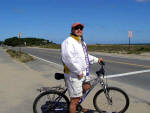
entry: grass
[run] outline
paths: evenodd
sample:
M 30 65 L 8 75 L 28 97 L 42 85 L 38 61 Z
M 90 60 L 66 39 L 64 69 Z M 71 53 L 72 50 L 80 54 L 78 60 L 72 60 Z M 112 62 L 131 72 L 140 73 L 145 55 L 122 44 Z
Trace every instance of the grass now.
M 88 52 L 89 51 L 101 52 L 114 53 L 129 54 L 140 54 L 146 52 L 150 52 L 150 44 L 146 44 L 140 45 L 141 44 L 137 45 L 130 45 L 130 47 L 129 49 L 129 45 L 117 44 L 99 44 L 95 45 L 87 45 Z M 43 48 L 59 49 L 62 47 L 58 44 L 49 44 L 47 45 L 39 46 Z
M 150 45 L 130 45 L 130 48 L 129 45 L 123 45 L 115 44 L 117 45 L 112 45 L 108 44 L 110 45 L 87 45 L 88 51 L 94 51 L 101 52 L 114 53 L 129 54 L 140 54 L 146 52 L 150 52 Z
M 40 46 L 42 48 L 47 48 L 56 49 L 60 49 L 62 47 L 58 44 L 49 44 Z
M 28 62 L 33 60 L 33 57 L 27 54 L 22 52 L 9 49 L 5 51 L 13 58 L 24 63 Z

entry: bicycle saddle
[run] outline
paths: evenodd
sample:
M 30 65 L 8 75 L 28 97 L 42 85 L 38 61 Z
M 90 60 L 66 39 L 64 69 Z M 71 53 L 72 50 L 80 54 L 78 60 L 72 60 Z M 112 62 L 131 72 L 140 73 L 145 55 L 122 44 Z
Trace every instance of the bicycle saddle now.
M 58 80 L 64 79 L 64 74 L 60 73 L 55 73 L 55 79 Z

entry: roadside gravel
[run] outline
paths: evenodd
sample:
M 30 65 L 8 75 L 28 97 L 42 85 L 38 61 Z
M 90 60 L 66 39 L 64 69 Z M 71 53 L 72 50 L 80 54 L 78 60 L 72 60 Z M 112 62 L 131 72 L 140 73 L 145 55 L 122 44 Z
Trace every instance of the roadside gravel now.
M 62 86 L 64 82 L 62 81 L 57 82 L 54 80 L 54 76 L 53 76 L 55 72 L 58 72 L 57 68 L 54 67 L 50 65 L 47 65 L 36 59 L 28 64 L 24 64 L 16 61 L 10 58 L 10 57 L 4 50 L 0 48 L 0 98 L 1 96 L 0 103 L 0 113 L 33 113 L 32 107 L 35 97 L 40 93 L 36 91 L 37 88 L 45 86 L 54 86 L 62 84 Z M 41 70 L 36 70 L 39 69 Z

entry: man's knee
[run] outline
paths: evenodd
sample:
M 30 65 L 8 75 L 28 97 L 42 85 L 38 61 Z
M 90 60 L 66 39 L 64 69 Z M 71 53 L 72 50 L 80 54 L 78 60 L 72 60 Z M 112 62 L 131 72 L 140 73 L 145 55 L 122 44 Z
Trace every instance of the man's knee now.
M 83 92 L 85 92 L 91 87 L 90 83 L 83 83 L 82 88 L 83 88 Z
M 72 104 L 77 105 L 78 101 L 79 103 L 80 97 L 75 97 L 77 98 L 71 98 L 70 104 Z

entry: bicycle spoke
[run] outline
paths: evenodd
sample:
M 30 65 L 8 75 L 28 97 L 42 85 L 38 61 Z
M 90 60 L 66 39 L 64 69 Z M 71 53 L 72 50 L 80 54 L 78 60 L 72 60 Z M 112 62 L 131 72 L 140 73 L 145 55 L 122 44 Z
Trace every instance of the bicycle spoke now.
M 129 103 L 128 97 L 126 97 L 126 96 L 120 89 L 116 88 L 109 88 L 108 91 L 109 89 L 107 96 L 105 95 L 104 90 L 102 90 L 99 92 L 97 94 L 94 98 L 94 103 L 95 101 L 94 105 L 98 111 L 106 113 L 120 113 L 128 108 L 128 103 L 129 105 L 128 101 Z
M 35 112 L 36 111 L 35 113 L 66 113 L 68 110 L 69 104 L 69 100 L 65 98 L 67 97 L 63 96 L 59 96 L 61 95 L 59 93 L 55 93 L 51 92 L 48 94 L 46 93 L 40 96 L 35 103 L 35 110 L 36 108 Z

